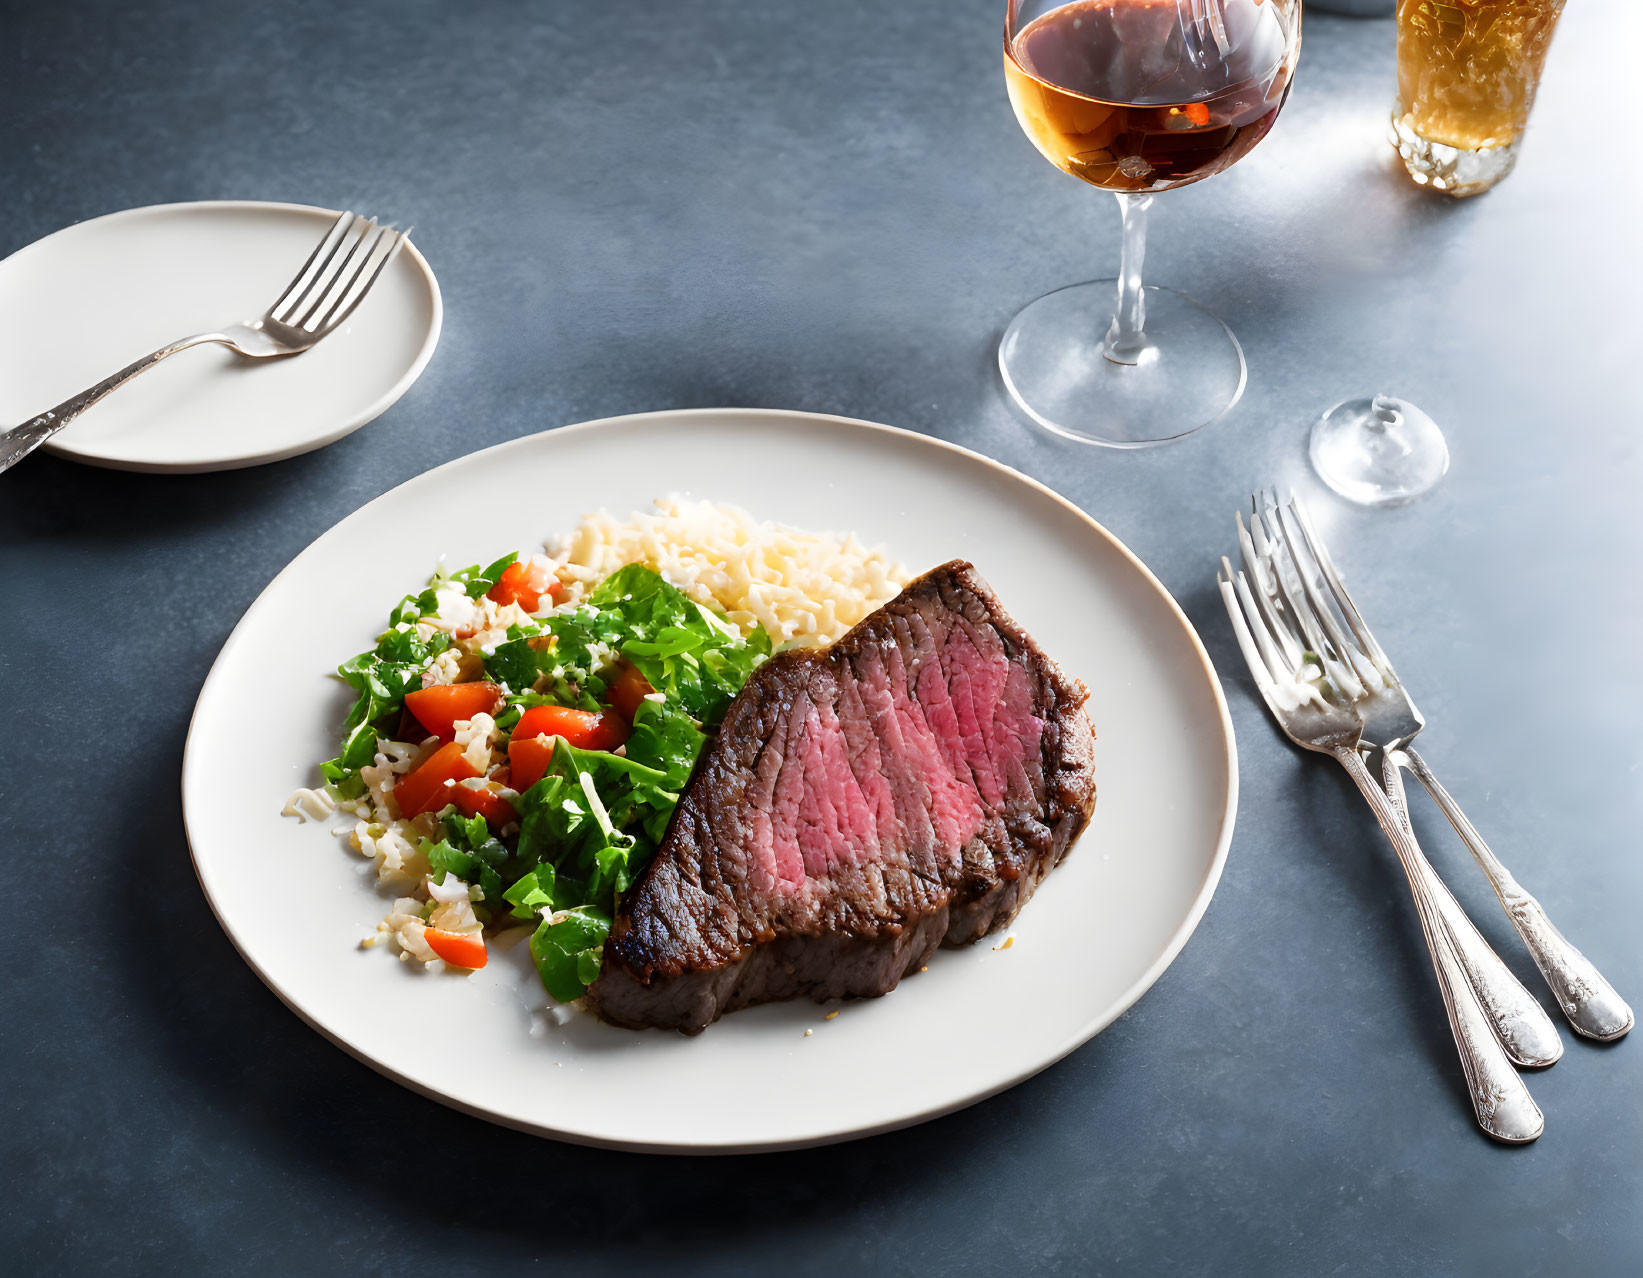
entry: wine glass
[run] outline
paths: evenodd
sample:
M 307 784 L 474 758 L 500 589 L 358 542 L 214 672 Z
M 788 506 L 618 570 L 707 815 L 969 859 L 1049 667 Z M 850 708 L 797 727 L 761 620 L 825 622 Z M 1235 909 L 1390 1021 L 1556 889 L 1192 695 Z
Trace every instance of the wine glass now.
M 1117 195 L 1124 232 L 1119 277 L 1068 286 L 1032 301 L 1009 325 L 999 347 L 1004 384 L 1022 409 L 1044 427 L 1071 438 L 1127 449 L 1176 439 L 1221 417 L 1241 396 L 1247 375 L 1241 347 L 1225 324 L 1181 293 L 1141 282 L 1147 215 L 1154 194 L 1217 174 L 1247 154 L 1271 128 L 1290 88 L 1301 36 L 1299 0 L 1008 0 L 1003 63 L 1010 100 L 1022 129 L 1043 155 L 1064 172 Z

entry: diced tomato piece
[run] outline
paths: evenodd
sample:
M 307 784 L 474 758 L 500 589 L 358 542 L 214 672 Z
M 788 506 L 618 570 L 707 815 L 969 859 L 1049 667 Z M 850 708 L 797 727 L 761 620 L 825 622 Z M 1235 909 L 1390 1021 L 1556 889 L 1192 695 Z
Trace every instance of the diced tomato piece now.
M 400 778 L 392 792 L 404 818 L 409 819 L 425 811 L 437 811 L 455 800 L 448 784 L 479 776 L 479 771 L 464 757 L 463 748 L 452 741 L 440 747 L 418 767 Z
M 522 794 L 528 790 L 544 776 L 550 764 L 553 752 L 553 743 L 551 739 L 537 737 L 523 738 L 516 734 L 508 746 L 511 787 Z
M 429 947 L 440 958 L 453 966 L 476 970 L 486 967 L 488 956 L 482 935 L 472 933 L 464 933 L 429 927 L 425 929 L 423 935 Z
M 611 751 L 628 739 L 630 725 L 616 711 L 589 712 L 567 707 L 539 706 L 524 711 L 508 745 L 509 785 L 522 794 L 544 776 L 552 758 L 555 737 L 562 737 L 573 747 L 590 750 Z
M 487 681 L 432 686 L 407 693 L 404 699 L 405 706 L 428 732 L 448 742 L 453 739 L 456 722 L 470 720 L 477 713 L 492 713 L 501 705 L 502 693 L 496 684 Z
M 449 791 L 450 799 L 465 816 L 470 818 L 476 815 L 484 817 L 493 834 L 518 818 L 513 806 L 495 790 L 490 788 L 476 789 L 458 785 Z
M 560 706 L 545 705 L 525 709 L 513 732 L 514 738 L 533 738 L 540 735 L 553 736 L 564 736 L 574 745 L 578 743 L 576 739 L 584 735 L 597 719 L 596 713 Z
M 656 691 L 634 665 L 623 662 L 619 676 L 609 688 L 609 701 L 630 724 L 635 719 L 638 706 L 646 696 Z
M 612 751 L 626 742 L 631 733 L 631 726 L 628 720 L 612 709 L 598 713 L 598 723 L 582 748 L 593 750 Z
M 571 746 L 583 749 L 606 751 L 613 750 L 627 739 L 630 729 L 628 722 L 614 711 L 590 712 L 561 706 L 538 706 L 525 711 L 513 733 L 514 739 L 533 738 L 540 735 L 564 737 Z
M 545 594 L 556 599 L 563 590 L 561 583 L 544 569 L 536 565 L 527 565 L 516 561 L 506 567 L 488 593 L 488 597 L 500 604 L 516 603 L 527 612 L 535 613 L 540 605 L 541 596 Z
M 526 568 L 516 561 L 505 568 L 487 593 L 488 597 L 500 604 L 518 603 L 531 612 L 539 601 L 525 584 Z

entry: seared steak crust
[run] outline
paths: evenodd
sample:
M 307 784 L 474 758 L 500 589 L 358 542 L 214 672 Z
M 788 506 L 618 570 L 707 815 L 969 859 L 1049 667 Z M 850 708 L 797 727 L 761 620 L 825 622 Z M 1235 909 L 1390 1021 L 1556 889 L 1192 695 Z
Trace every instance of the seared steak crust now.
M 1009 922 L 1084 826 L 1093 808 L 1092 732 L 1083 710 L 1087 691 L 1064 674 L 1011 619 L 969 563 L 955 560 L 921 577 L 828 648 L 779 653 L 751 676 L 687 785 L 661 848 L 622 900 L 589 1000 L 600 1016 L 616 1025 L 671 1027 L 694 1035 L 723 1014 L 752 1004 L 808 995 L 816 999 L 884 994 L 943 944 L 965 945 Z

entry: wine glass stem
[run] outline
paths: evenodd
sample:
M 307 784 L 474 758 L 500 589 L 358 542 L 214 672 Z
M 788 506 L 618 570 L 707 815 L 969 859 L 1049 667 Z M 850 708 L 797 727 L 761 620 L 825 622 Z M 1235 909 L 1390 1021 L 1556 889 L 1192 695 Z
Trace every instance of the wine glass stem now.
M 1122 244 L 1115 314 L 1103 344 L 1103 353 L 1108 360 L 1120 364 L 1136 364 L 1149 344 L 1144 332 L 1145 304 L 1142 286 L 1142 270 L 1145 253 L 1148 212 L 1153 199 L 1152 195 L 1119 191 L 1114 193 L 1120 206 L 1122 221 Z

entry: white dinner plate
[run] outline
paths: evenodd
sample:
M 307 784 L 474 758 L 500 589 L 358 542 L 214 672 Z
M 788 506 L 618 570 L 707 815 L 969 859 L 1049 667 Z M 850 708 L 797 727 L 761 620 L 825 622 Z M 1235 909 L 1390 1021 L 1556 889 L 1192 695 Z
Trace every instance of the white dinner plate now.
M 0 431 L 21 424 L 88 388 L 144 354 L 179 338 L 259 316 L 277 299 L 338 213 L 302 205 L 217 200 L 137 208 L 89 220 L 53 233 L 0 261 Z M 443 318 L 440 290 L 424 257 L 408 243 L 346 323 L 307 353 L 282 360 L 249 361 L 216 344 L 178 352 L 112 394 L 44 445 L 47 450 L 85 463 L 127 470 L 187 473 L 234 468 L 286 458 L 330 443 L 382 414 L 415 381 L 434 351 Z
M 250 965 L 308 1023 L 387 1075 L 462 1110 L 545 1136 L 630 1149 L 701 1152 L 761 1150 L 830 1142 L 907 1125 L 977 1101 L 1032 1075 L 1088 1040 L 1140 997 L 1181 949 L 1211 899 L 1231 838 L 1238 782 L 1232 728 L 1218 680 L 1190 624 L 1158 581 L 1121 543 L 1072 505 L 1031 480 L 969 451 L 887 426 L 811 414 L 735 409 L 648 413 L 559 429 L 483 450 L 404 483 L 343 520 L 297 557 L 256 600 L 226 643 L 200 694 L 182 766 L 185 820 L 198 874 L 219 920 Z M 326 829 L 279 815 L 292 788 L 317 783 L 317 762 L 332 755 L 351 693 L 326 673 L 373 642 L 398 598 L 419 588 L 442 555 L 452 567 L 536 546 L 594 507 L 626 515 L 669 492 L 745 505 L 754 515 L 814 529 L 853 530 L 919 572 L 958 556 L 973 561 L 1011 612 L 1066 669 L 1090 686 L 1099 798 L 1088 832 L 1007 930 L 964 950 L 944 951 L 887 997 L 822 1007 L 803 1001 L 733 1013 L 698 1037 L 612 1029 L 585 1015 L 553 1025 L 523 945 L 469 977 L 394 961 L 386 946 L 360 950 L 388 905 L 367 863 Z

